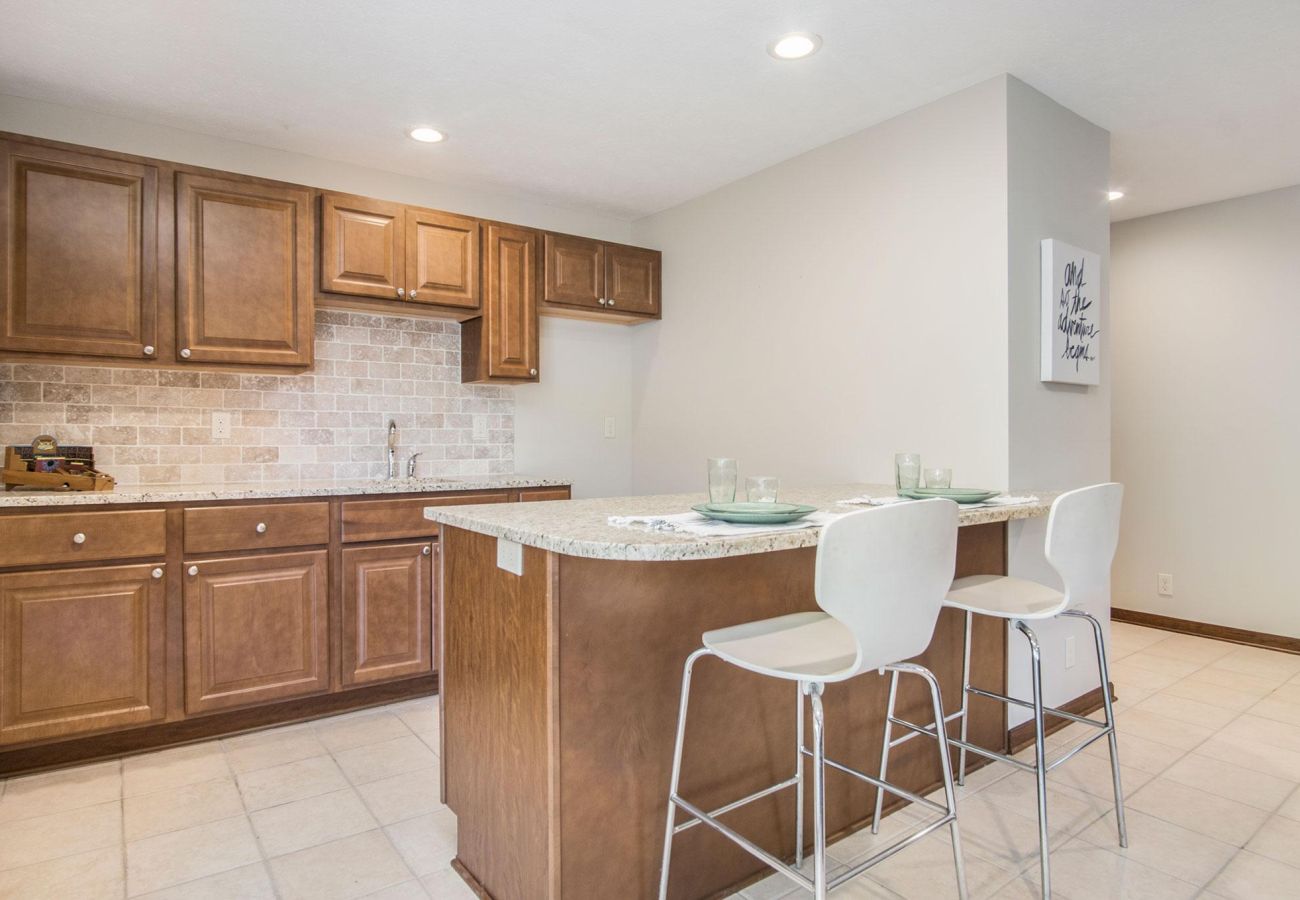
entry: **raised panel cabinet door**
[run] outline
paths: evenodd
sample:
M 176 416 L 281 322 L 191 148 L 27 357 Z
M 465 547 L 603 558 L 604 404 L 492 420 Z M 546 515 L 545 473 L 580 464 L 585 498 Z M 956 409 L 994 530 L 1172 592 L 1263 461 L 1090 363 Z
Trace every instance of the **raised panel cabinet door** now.
M 137 565 L 32 572 L 0 576 L 0 744 L 11 744 L 142 724 L 162 719 L 165 711 L 165 583 L 162 566 Z
M 342 631 L 343 681 L 345 685 L 361 684 L 426 673 L 432 670 L 432 577 L 433 543 L 426 542 L 348 548 L 343 551 L 343 627 Z
M 177 177 L 176 208 L 177 248 L 177 352 L 184 361 L 302 367 L 312 363 L 313 308 L 312 265 L 313 230 L 310 191 L 289 186 L 180 173 Z
M 604 249 L 600 241 L 548 233 L 543 238 L 544 302 L 601 309 L 605 307 L 604 284 Z
M 14 142 L 0 141 L 0 198 L 0 232 L 0 307 L 4 313 L 0 346 L 7 350 L 142 359 L 152 358 L 156 344 L 157 278 L 157 168 L 144 164 Z
M 487 226 L 485 257 L 483 336 L 486 371 L 488 378 L 528 380 L 537 378 L 538 356 L 537 280 L 538 234 L 530 229 L 495 224 Z
M 658 316 L 660 312 L 661 251 L 610 244 L 605 244 L 605 297 L 607 306 L 617 311 Z
M 324 193 L 321 198 L 321 289 L 329 292 L 376 298 L 401 299 L 405 294 L 404 284 L 405 268 L 404 252 L 405 230 L 403 207 L 399 204 L 348 195 Z
M 183 580 L 186 712 L 193 714 L 247 706 L 328 690 L 327 551 L 322 550 L 295 554 L 270 554 L 187 562 Z
M 407 208 L 405 213 L 406 233 L 406 299 L 413 302 L 477 310 L 480 305 L 479 275 L 480 223 L 473 219 L 425 209 Z

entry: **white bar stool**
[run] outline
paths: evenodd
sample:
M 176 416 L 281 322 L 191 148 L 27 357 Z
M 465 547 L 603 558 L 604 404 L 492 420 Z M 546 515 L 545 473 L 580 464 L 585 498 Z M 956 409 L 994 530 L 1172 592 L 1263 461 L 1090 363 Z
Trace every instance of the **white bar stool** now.
M 684 668 L 663 851 L 659 898 L 667 900 L 673 835 L 703 822 L 823 900 L 829 891 L 941 827 L 949 825 L 960 897 L 967 896 L 950 755 L 945 728 L 926 732 L 937 741 L 946 799 L 945 806 L 824 757 L 823 691 L 825 684 L 843 681 L 871 670 L 919 675 L 929 685 L 936 722 L 944 719 L 938 681 L 926 667 L 902 661 L 921 654 L 928 646 L 955 567 L 958 507 L 948 500 L 929 500 L 850 513 L 824 527 L 816 557 L 815 596 L 823 612 L 798 613 L 707 632 L 702 636 L 703 647 L 688 656 Z M 795 773 L 791 778 L 707 813 L 678 794 L 692 668 L 703 656 L 713 656 L 754 673 L 798 682 L 798 710 Z M 941 814 L 941 818 L 914 830 L 829 882 L 826 861 L 825 766 L 830 766 Z M 794 868 L 726 826 L 719 816 L 790 786 L 796 787 L 796 855 Z M 803 861 L 803 756 L 812 757 L 814 831 L 812 880 L 797 870 Z M 803 695 L 811 701 L 813 736 L 811 752 L 804 746 Z M 678 807 L 691 816 L 685 822 L 675 822 Z
M 1045 556 L 1063 580 L 1064 594 L 1030 580 L 1004 576 L 977 575 L 956 580 L 943 605 L 965 611 L 965 638 L 961 711 L 948 716 L 946 721 L 960 720 L 960 738 L 950 741 L 960 748 L 958 784 L 964 784 L 967 751 L 1036 773 L 1042 898 L 1050 897 L 1049 839 L 1046 792 L 1046 774 L 1102 737 L 1108 737 L 1119 844 L 1128 847 L 1106 651 L 1100 622 L 1078 606 L 1107 594 L 1112 560 L 1117 547 L 1123 487 L 1111 482 L 1064 493 L 1053 502 L 1047 526 Z M 1087 620 L 1092 627 L 1103 697 L 1104 722 L 1043 705 L 1040 643 L 1027 622 L 1069 615 Z M 1007 619 L 1027 638 L 1031 652 L 1033 702 L 973 687 L 970 682 L 972 616 L 978 614 Z M 971 694 L 1031 709 L 1035 728 L 1035 763 L 1031 764 L 968 742 L 968 711 Z M 1096 727 L 1098 731 L 1050 762 L 1045 762 L 1044 723 L 1045 713 Z M 914 734 L 891 741 L 890 724 L 917 727 L 893 717 L 897 677 L 893 676 L 879 778 L 886 778 L 889 750 Z M 884 797 L 877 793 L 877 818 Z

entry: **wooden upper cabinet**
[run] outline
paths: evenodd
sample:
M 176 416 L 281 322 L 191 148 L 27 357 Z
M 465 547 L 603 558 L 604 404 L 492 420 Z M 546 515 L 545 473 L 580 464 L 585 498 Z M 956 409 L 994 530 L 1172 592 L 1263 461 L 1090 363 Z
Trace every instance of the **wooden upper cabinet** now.
M 406 254 L 406 299 L 417 303 L 475 309 L 480 306 L 479 283 L 480 226 L 477 220 L 435 211 L 407 207 L 405 214 Z
M 604 248 L 605 288 L 604 297 L 608 308 L 618 311 L 657 316 L 660 312 L 661 252 L 622 245 L 606 244 Z
M 604 307 L 604 245 L 599 241 L 563 235 L 547 233 L 544 237 L 544 302 L 579 306 L 597 309 Z
M 177 259 L 176 269 L 178 357 L 187 361 L 303 367 L 312 363 L 313 309 L 312 269 L 313 229 L 310 191 L 302 188 L 252 180 L 225 179 L 181 172 L 177 177 L 176 194 Z
M 404 255 L 406 225 L 403 206 L 395 203 L 326 192 L 321 198 L 321 289 L 329 292 L 376 298 L 401 299 L 404 295 L 405 264 Z
M 148 164 L 12 141 L 0 141 L 0 232 L 0 311 L 4 312 L 0 348 L 28 352 L 147 359 L 155 354 L 158 263 L 158 170 Z
M 0 576 L 0 744 L 27 742 L 142 724 L 162 719 L 165 711 L 165 580 L 162 566 L 137 565 L 32 572 Z
M 466 382 L 528 382 L 538 380 L 538 279 L 539 235 L 534 230 L 503 224 L 490 224 L 485 227 L 483 259 L 483 315 L 462 325 L 462 380 Z
M 343 685 L 355 685 L 426 673 L 432 670 L 432 583 L 434 543 L 425 542 L 345 548 L 342 552 L 343 566 L 342 622 Z
M 185 649 L 185 704 L 187 713 L 193 714 L 264 703 L 328 690 L 327 550 L 302 553 L 254 555 L 186 563 L 183 593 Z

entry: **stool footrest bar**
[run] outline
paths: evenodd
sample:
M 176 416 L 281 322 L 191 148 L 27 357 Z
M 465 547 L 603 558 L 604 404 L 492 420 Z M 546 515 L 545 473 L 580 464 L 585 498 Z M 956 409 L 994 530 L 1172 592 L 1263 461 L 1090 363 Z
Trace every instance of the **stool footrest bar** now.
M 947 808 L 924 797 L 885 781 L 829 759 L 824 759 L 826 766 L 856 777 L 876 787 L 937 812 L 945 814 L 949 812 Z M 802 751 L 805 755 L 812 756 L 811 752 L 805 749 Z
M 990 699 L 997 700 L 1029 709 L 1035 708 L 1031 702 L 1007 696 L 1002 694 L 968 686 L 966 692 Z M 1056 708 L 1044 706 L 1043 711 L 1044 715 L 1052 715 L 1103 729 L 1109 727 L 1103 722 L 1099 722 L 1090 718 Z
M 798 783 L 798 777 L 796 776 L 756 792 L 741 799 L 718 808 L 709 812 L 708 816 L 715 817 L 727 813 L 756 800 L 774 793 Z M 678 833 L 699 824 L 700 820 L 696 817 L 674 827 L 674 834 Z
M 737 832 L 716 820 L 709 814 L 674 794 L 670 798 L 670 802 L 685 810 L 701 822 L 714 829 L 760 860 L 811 892 L 814 888 L 813 881 Z
M 956 818 L 955 814 L 948 814 L 933 823 L 929 823 L 906 835 L 897 841 L 846 871 L 829 882 L 828 888 L 833 889 L 927 836 L 939 828 L 947 826 Z

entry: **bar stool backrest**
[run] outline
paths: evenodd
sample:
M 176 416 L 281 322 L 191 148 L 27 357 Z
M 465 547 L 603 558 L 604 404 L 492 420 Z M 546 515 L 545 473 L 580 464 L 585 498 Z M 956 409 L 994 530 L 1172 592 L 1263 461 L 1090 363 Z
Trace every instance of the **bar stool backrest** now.
M 818 549 L 815 584 L 816 599 L 823 610 L 849 628 L 857 642 L 857 658 L 853 674 L 906 660 L 923 652 L 930 643 L 941 606 L 954 577 L 959 508 L 951 500 L 933 499 L 875 508 L 845 515 L 825 527 Z
M 1045 549 L 1046 558 L 1062 578 L 1067 606 L 1073 608 L 1105 596 L 1109 587 L 1111 566 L 1118 542 L 1123 486 L 1118 483 L 1104 483 L 1067 492 L 1059 496 L 1053 503 L 1048 522 Z

